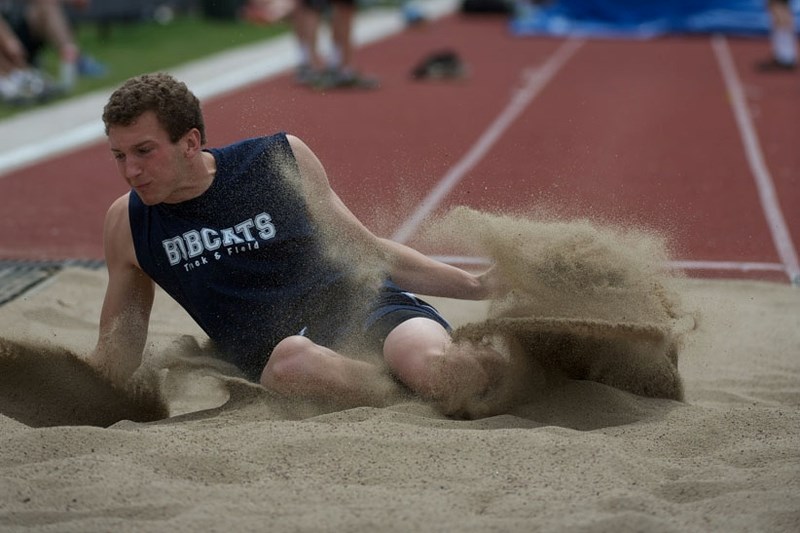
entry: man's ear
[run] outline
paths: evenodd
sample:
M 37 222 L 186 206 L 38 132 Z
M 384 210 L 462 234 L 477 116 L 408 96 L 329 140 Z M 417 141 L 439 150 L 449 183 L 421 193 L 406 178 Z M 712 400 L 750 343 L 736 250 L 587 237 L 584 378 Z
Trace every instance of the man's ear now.
M 199 129 L 193 128 L 185 134 L 184 139 L 186 152 L 185 152 L 187 156 L 193 156 L 202 149 L 201 135 Z

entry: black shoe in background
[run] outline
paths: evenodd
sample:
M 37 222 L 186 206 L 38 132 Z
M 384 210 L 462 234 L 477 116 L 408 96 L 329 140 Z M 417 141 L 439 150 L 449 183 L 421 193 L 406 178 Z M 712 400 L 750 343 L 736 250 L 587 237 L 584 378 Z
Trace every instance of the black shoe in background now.
M 763 72 L 767 73 L 772 72 L 794 72 L 797 68 L 797 62 L 784 62 L 772 57 L 771 59 L 762 61 L 756 64 L 756 68 L 759 72 Z

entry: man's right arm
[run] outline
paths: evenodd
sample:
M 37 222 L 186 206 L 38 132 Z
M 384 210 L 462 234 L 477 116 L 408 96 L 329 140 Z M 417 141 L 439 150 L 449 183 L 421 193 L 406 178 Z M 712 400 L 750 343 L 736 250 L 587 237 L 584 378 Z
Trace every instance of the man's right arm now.
M 153 281 L 140 269 L 135 255 L 128 213 L 128 194 L 114 202 L 107 212 L 104 227 L 104 243 L 105 257 L 108 270 L 108 283 L 101 313 L 97 346 L 88 361 L 116 383 L 123 385 L 140 365 L 147 336 L 148 326 L 155 290 Z

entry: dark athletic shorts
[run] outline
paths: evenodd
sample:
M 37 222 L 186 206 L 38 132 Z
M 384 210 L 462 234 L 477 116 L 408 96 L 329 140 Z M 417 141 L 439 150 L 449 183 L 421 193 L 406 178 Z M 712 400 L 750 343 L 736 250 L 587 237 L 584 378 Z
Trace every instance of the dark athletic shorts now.
M 301 0 L 305 6 L 318 11 L 323 11 L 330 7 L 333 4 L 339 4 L 354 5 L 356 0 Z
M 364 328 L 369 348 L 378 351 L 382 350 L 384 340 L 394 328 L 407 320 L 418 317 L 427 318 L 441 324 L 448 332 L 453 330 L 447 321 L 433 306 L 411 293 L 404 291 L 392 282 L 387 281 L 382 288 L 364 324 Z
M 35 64 L 38 62 L 38 56 L 45 44 L 44 40 L 34 34 L 33 30 L 25 19 L 23 15 L 8 17 L 6 20 L 25 50 L 29 61 Z
M 420 317 L 429 319 L 438 323 L 448 331 L 452 331 L 452 327 L 447 321 L 433 306 L 411 293 L 404 291 L 392 282 L 387 280 L 380 289 L 375 299 L 360 319 L 356 319 L 338 330 L 323 328 L 305 327 L 295 334 L 307 337 L 315 343 L 335 349 L 341 348 L 341 342 L 350 339 L 358 349 L 381 355 L 384 341 L 391 331 L 402 323 L 410 319 Z M 266 350 L 238 356 L 232 352 L 226 355 L 223 351 L 217 352 L 219 357 L 237 366 L 251 381 L 258 382 L 271 352 Z

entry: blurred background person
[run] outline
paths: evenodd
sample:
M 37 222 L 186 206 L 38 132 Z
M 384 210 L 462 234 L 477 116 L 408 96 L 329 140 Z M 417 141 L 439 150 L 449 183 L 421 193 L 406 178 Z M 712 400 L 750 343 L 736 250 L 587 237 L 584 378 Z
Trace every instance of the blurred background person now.
M 772 50 L 772 58 L 757 64 L 760 71 L 794 71 L 797 66 L 798 56 L 795 19 L 788 0 L 767 0 L 771 20 L 770 39 Z
M 22 105 L 41 102 L 59 94 L 58 88 L 41 72 L 31 66 L 28 62 L 26 48 L 12 28 L 2 16 L 0 16 L 0 102 L 11 105 Z
M 323 88 L 352 87 L 373 88 L 378 86 L 378 82 L 375 78 L 364 76 L 354 67 L 354 46 L 352 32 L 356 9 L 356 0 L 297 0 L 292 21 L 300 52 L 300 61 L 295 78 L 298 83 Z M 325 14 L 330 14 L 330 22 L 332 42 L 330 54 L 323 59 L 318 48 L 318 35 L 322 18 Z
M 92 58 L 82 53 L 75 37 L 71 22 L 65 9 L 65 3 L 76 9 L 85 9 L 91 0 L 2 0 L 2 13 L 7 19 L 10 25 L 25 48 L 27 59 L 30 64 L 41 68 L 41 53 L 45 46 L 52 46 L 58 56 L 59 65 L 56 79 L 63 90 L 68 91 L 73 88 L 79 75 L 95 77 L 105 75 L 107 68 Z

